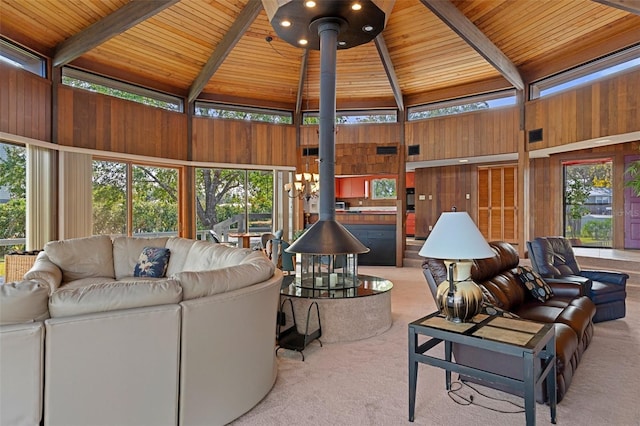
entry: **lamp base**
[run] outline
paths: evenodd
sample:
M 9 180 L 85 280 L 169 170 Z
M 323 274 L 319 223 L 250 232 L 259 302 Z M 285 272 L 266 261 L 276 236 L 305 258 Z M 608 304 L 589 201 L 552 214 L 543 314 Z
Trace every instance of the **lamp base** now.
M 436 297 L 437 306 L 440 312 L 444 314 L 447 320 L 457 323 L 469 322 L 472 318 L 480 312 L 483 298 L 482 290 L 473 281 L 469 279 L 472 262 L 466 261 L 459 261 L 454 264 L 457 274 L 453 278 L 453 286 L 451 286 L 449 281 L 443 281 L 438 287 Z M 447 266 L 454 262 L 446 261 Z M 465 277 L 461 280 L 457 280 L 458 277 Z

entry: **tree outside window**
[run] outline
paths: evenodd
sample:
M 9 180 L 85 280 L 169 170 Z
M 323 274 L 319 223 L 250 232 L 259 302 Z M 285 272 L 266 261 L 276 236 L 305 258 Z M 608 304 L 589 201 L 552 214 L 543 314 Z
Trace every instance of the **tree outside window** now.
M 397 199 L 396 181 L 395 179 L 387 178 L 381 179 L 372 179 L 372 199 Z

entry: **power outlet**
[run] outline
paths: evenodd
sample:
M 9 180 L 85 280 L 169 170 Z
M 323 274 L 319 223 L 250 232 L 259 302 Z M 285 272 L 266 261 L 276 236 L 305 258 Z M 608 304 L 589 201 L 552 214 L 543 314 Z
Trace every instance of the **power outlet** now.
M 434 226 L 429 225 L 428 230 L 431 231 L 432 231 L 433 227 Z
M 467 193 L 466 195 L 466 199 L 469 200 L 470 198 L 470 194 Z

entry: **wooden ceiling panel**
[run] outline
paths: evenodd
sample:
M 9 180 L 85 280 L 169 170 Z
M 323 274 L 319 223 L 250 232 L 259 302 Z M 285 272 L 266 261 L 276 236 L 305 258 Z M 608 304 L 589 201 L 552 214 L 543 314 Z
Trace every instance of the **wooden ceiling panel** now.
M 304 50 L 290 45 L 277 37 L 270 24 L 264 11 L 262 11 L 213 76 L 204 90 L 205 93 L 227 97 L 236 97 L 282 103 L 291 106 L 295 105 L 299 81 L 299 72 L 302 62 Z M 272 38 L 271 42 L 266 41 L 268 36 Z
M 512 62 L 527 81 L 553 74 L 639 42 L 640 16 L 590 0 L 448 0 Z M 83 54 L 75 62 L 83 68 L 114 75 L 121 79 L 183 95 L 188 93 L 194 82 L 249 2 L 258 0 L 182 0 Z M 418 0 L 397 0 L 382 34 L 403 100 L 407 106 L 425 99 L 444 99 L 449 92 L 461 97 L 464 90 L 480 91 L 510 86 L 501 73 Z M 242 102 L 247 104 L 295 108 L 304 51 L 280 40 L 262 11 L 225 58 L 202 91 L 202 98 Z M 126 5 L 131 0 L 0 0 L 0 35 L 51 57 L 61 43 Z M 395 105 L 395 98 L 374 41 L 351 49 L 338 51 L 337 72 L 337 104 L 370 107 Z M 302 90 L 302 109 L 317 108 L 319 92 L 319 52 L 311 51 L 308 58 L 307 78 Z
M 54 0 L 1 0 L 0 5 L 0 26 L 2 33 L 18 34 L 25 33 L 25 37 L 37 40 L 40 45 L 50 49 L 54 48 L 61 42 L 118 9 L 126 4 L 128 0 L 88 0 L 84 1 Z
M 449 85 L 453 86 L 465 84 L 474 80 L 484 80 L 500 74 L 477 53 L 425 7 L 419 0 L 396 2 L 386 28 L 383 33 L 404 96 L 411 96 L 424 91 L 426 86 L 431 90 L 437 90 Z M 461 70 L 457 64 L 465 63 Z

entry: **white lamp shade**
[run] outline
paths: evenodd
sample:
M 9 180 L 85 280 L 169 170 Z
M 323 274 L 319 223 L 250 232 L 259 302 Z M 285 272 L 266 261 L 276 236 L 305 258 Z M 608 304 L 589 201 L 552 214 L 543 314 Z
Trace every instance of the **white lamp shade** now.
M 433 229 L 419 252 L 419 256 L 441 259 L 477 259 L 494 257 L 495 253 L 486 241 L 469 215 L 465 212 L 443 212 Z

